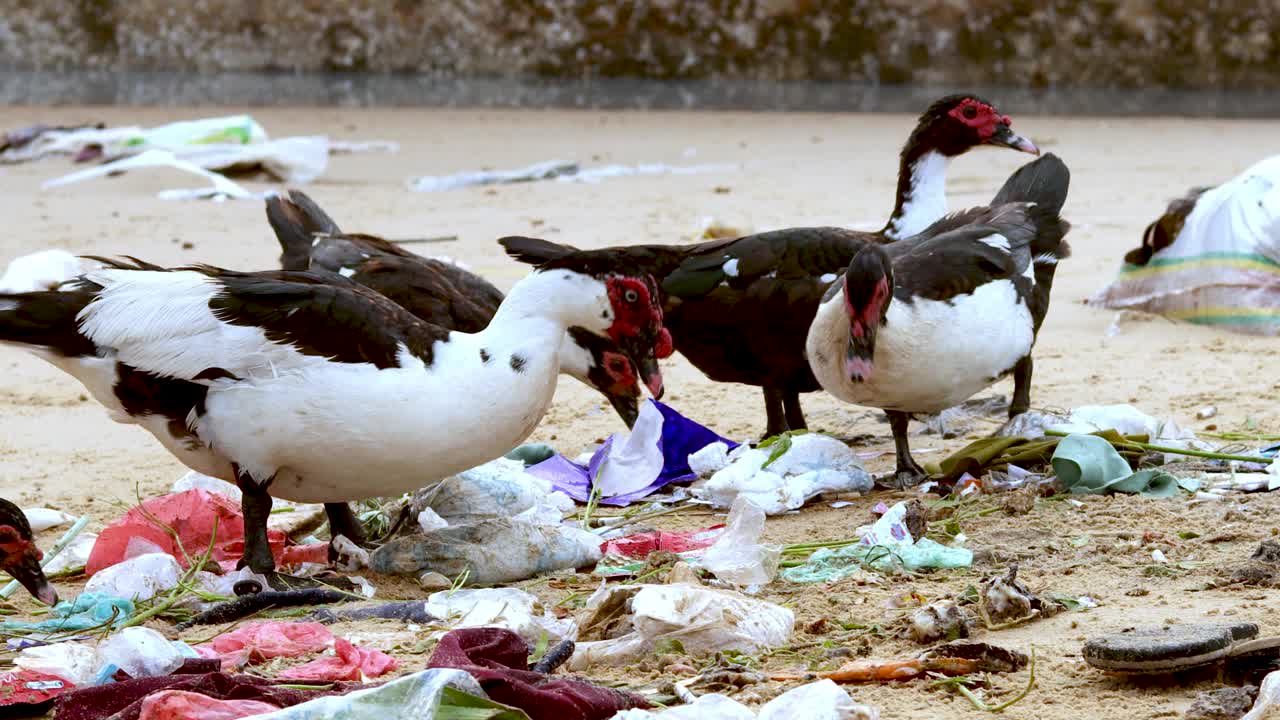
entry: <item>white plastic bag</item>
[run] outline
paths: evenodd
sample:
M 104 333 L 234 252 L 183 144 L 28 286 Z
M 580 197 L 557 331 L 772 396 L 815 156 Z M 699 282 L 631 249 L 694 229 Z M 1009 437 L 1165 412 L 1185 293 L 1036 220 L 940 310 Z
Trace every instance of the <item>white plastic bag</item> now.
M 448 686 L 474 696 L 486 697 L 478 682 L 469 674 L 464 671 L 452 669 L 430 669 L 404 676 L 373 688 L 359 690 L 343 695 L 321 697 L 274 712 L 252 716 L 258 720 L 367 720 L 371 718 L 394 718 L 398 720 L 432 720 L 436 718 L 443 691 Z
M 38 533 L 53 528 L 72 523 L 77 519 L 74 515 L 60 511 L 47 508 L 24 508 L 22 511 L 27 520 L 33 533 Z
M 730 456 L 729 464 L 713 474 L 701 489 L 701 493 L 717 508 L 728 508 L 739 495 L 744 495 L 771 516 L 797 509 L 810 499 L 822 493 L 868 492 L 874 482 L 851 449 L 839 440 L 814 432 L 789 437 L 790 446 L 781 455 L 773 457 L 779 449 L 775 444 L 768 447 L 734 451 Z
M 712 572 L 718 578 L 751 592 L 772 581 L 777 574 L 781 551 L 780 546 L 764 545 L 760 541 L 765 525 L 766 514 L 745 495 L 739 495 L 734 501 L 725 530 L 713 545 L 706 550 L 701 559 L 701 565 Z
M 660 444 L 664 421 L 661 412 L 654 403 L 646 402 L 641 404 L 637 421 L 629 434 L 618 433 L 611 437 L 607 450 L 598 467 L 593 485 L 599 488 L 601 497 L 609 498 L 638 491 L 650 485 L 660 474 L 664 465 L 664 457 Z
M 156 630 L 143 627 L 129 627 L 113 634 L 98 645 L 95 660 L 95 671 L 98 676 L 110 676 L 117 668 L 136 678 L 168 675 L 184 664 L 186 656 L 175 643 L 171 642 Z
M 831 680 L 822 680 L 795 688 L 775 698 L 760 709 L 758 714 L 735 700 L 719 694 L 700 695 L 693 703 L 659 711 L 631 709 L 617 714 L 613 720 L 869 720 L 879 720 L 879 710 L 855 702 L 846 691 Z
M 516 588 L 489 588 L 485 589 L 464 589 L 436 592 L 429 596 L 425 608 L 428 613 L 439 618 L 451 629 L 479 627 L 499 627 L 513 631 L 529 642 L 536 644 L 545 632 L 552 644 L 577 637 L 577 626 L 572 620 L 555 618 L 549 611 L 543 609 L 535 596 Z
M 785 644 L 791 637 L 794 625 L 794 613 L 786 608 L 734 592 L 684 584 L 601 587 L 587 602 L 587 613 L 582 624 L 583 631 L 601 622 L 612 621 L 619 604 L 629 606 L 632 631 L 619 637 L 597 641 L 579 642 L 569 664 L 571 671 L 582 671 L 596 664 L 621 665 L 630 663 L 651 652 L 660 640 L 678 640 L 689 656 L 696 657 L 726 650 L 733 650 L 752 654 Z
M 95 663 L 96 655 L 94 648 L 84 643 L 70 641 L 24 648 L 14 660 L 14 665 L 20 668 L 53 675 L 77 685 L 89 684 L 94 678 L 96 667 Z
M 136 556 L 95 573 L 86 583 L 84 592 L 94 592 L 135 601 L 150 599 L 175 587 L 184 571 L 173 556 L 162 552 L 157 552 Z

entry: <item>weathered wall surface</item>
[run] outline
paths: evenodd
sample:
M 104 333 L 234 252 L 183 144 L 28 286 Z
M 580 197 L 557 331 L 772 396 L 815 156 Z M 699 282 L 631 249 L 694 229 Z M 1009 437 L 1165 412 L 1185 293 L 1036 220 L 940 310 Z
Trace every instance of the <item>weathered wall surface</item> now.
M 453 76 L 630 76 L 660 78 L 711 78 L 1049 86 L 1280 88 L 1280 0 L 1083 0 L 703 0 L 0 0 L 0 65 L 27 69 L 270 70 L 354 70 L 431 73 Z

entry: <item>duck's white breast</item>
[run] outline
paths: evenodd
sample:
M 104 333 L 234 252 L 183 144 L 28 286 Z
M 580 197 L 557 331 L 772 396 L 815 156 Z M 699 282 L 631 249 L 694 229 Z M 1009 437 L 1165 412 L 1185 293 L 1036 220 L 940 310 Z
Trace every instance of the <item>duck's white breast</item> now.
M 1007 374 L 1020 359 L 1030 352 L 1034 340 L 1031 315 L 1009 280 L 999 280 L 982 285 L 974 293 L 953 298 L 951 302 L 916 299 L 910 303 L 894 300 L 889 307 L 887 322 L 877 333 L 873 372 L 869 382 L 851 383 L 844 369 L 845 348 L 848 341 L 848 323 L 840 294 L 823 304 L 811 328 L 808 344 L 810 364 L 823 389 L 846 402 L 908 412 L 937 412 L 960 403 Z

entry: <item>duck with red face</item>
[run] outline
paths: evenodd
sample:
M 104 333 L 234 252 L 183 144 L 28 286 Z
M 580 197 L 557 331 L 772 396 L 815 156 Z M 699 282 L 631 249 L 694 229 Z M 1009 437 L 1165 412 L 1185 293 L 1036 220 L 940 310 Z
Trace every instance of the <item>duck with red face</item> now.
M 46 578 L 40 564 L 43 554 L 34 541 L 32 531 L 23 511 L 11 502 L 0 498 L 0 570 L 8 574 L 30 592 L 33 597 L 50 606 L 59 602 L 56 591 Z

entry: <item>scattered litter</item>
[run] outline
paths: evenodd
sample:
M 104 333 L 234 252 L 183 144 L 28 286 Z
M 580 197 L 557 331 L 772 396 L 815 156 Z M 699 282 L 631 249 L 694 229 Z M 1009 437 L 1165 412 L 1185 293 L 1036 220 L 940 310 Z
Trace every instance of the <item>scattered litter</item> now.
M 298 537 L 319 528 L 327 519 L 322 503 L 301 503 L 280 499 L 273 499 L 272 512 L 268 519 L 268 529 L 277 530 L 292 538 Z M 174 482 L 170 493 L 180 493 L 190 490 L 202 490 L 229 498 L 238 508 L 242 500 L 242 493 L 237 486 L 229 482 L 193 471 L 189 471 Z
M 54 136 L 63 135 L 89 130 L 102 130 L 105 126 L 101 123 L 85 123 L 87 124 L 64 126 L 51 126 L 43 124 L 36 124 L 0 134 L 0 163 L 13 164 L 34 160 L 48 153 L 47 147 Z
M 1199 487 L 1199 481 L 1178 478 L 1164 471 L 1151 469 L 1133 472 L 1129 464 L 1105 438 L 1095 435 L 1070 435 L 1059 442 L 1052 458 L 1051 463 L 1062 485 L 1068 492 L 1080 494 L 1104 494 L 1114 492 L 1137 494 L 1149 497 L 1175 497 L 1182 489 L 1194 493 Z
M 490 589 L 463 589 L 433 593 L 426 601 L 425 611 L 455 629 L 482 627 L 496 627 L 513 631 L 530 643 L 538 643 L 544 636 L 552 643 L 577 638 L 578 626 L 570 619 L 559 620 L 547 609 L 543 609 L 540 602 L 535 596 L 515 588 L 494 588 Z
M 361 649 L 341 637 L 333 640 L 335 656 L 329 657 L 322 657 L 304 664 L 286 669 L 277 676 L 283 679 L 323 681 L 327 682 L 336 680 L 357 681 L 366 678 L 375 678 L 393 670 L 398 666 L 398 660 L 376 649 Z
M 1218 408 L 1214 404 L 1200 408 L 1196 413 L 1196 419 L 1201 420 L 1206 420 L 1215 417 L 1218 413 Z
M 808 674 L 801 676 L 780 672 L 770 676 L 776 680 L 793 680 L 812 675 L 842 683 L 885 682 L 905 681 L 929 674 L 935 674 L 954 677 L 979 673 L 1005 673 L 1018 671 L 1028 663 L 1028 658 L 1021 653 L 985 643 L 968 641 L 956 641 L 933 648 L 912 659 L 892 661 L 869 659 L 852 661 L 833 671 Z
M 782 547 L 762 544 L 761 539 L 765 525 L 765 513 L 745 495 L 739 495 L 734 501 L 727 522 L 727 527 L 714 544 L 703 553 L 701 565 L 720 579 L 752 593 L 773 580 L 777 573 Z
M 453 631 L 441 637 L 429 661 L 429 667 L 458 669 L 466 671 L 479 681 L 490 699 L 525 711 L 531 720 L 560 720 L 564 718 L 579 718 L 583 720 L 606 720 L 624 709 L 649 707 L 649 703 L 639 696 L 576 679 L 555 677 L 531 671 L 528 664 L 529 646 L 522 637 L 508 630 L 493 628 L 473 628 Z
M 942 600 L 927 605 L 912 613 L 908 626 L 912 639 L 921 644 L 930 644 L 943 640 L 950 641 L 968 637 L 971 620 L 966 612 L 950 600 Z
M 662 164 L 644 164 L 632 166 L 615 164 L 584 168 L 577 162 L 551 160 L 509 170 L 463 172 L 445 176 L 423 176 L 410 179 L 409 189 L 420 192 L 436 192 L 474 186 L 520 183 L 548 180 L 555 180 L 563 182 L 596 182 L 607 178 L 634 175 L 676 174 L 680 175 L 736 171 L 738 165 L 708 164 L 688 166 L 673 166 Z
M 430 669 L 398 678 L 377 687 L 358 690 L 341 695 L 330 695 L 255 717 L 259 720 L 365 720 L 369 718 L 395 718 L 399 720 L 435 720 L 447 706 L 455 710 L 450 717 L 481 717 L 493 720 L 518 720 L 519 715 L 493 712 L 502 708 L 486 700 L 484 691 L 472 676 L 465 672 L 447 669 Z
M 223 668 L 235 668 L 267 661 L 279 657 L 293 658 L 324 651 L 332 647 L 336 654 L 285 670 L 281 677 L 293 679 L 324 681 L 353 680 L 379 676 L 396 668 L 396 660 L 378 650 L 357 648 L 348 641 L 335 637 L 325 625 L 315 622 L 260 621 L 248 624 L 217 636 L 208 644 L 197 648 L 203 657 L 216 657 L 222 660 Z
M 1251 656 L 1261 651 L 1273 656 L 1280 652 L 1280 638 L 1257 638 L 1259 627 L 1249 622 L 1231 623 L 1182 623 L 1169 625 L 1129 628 L 1122 631 L 1091 638 L 1084 644 L 1082 654 L 1086 663 L 1102 671 L 1126 674 L 1163 674 L 1179 672 L 1223 661 L 1234 656 Z
M 38 622 L 29 622 L 10 620 L 0 622 L 0 630 L 17 630 L 27 632 L 62 632 L 82 630 L 104 626 L 108 623 L 117 625 L 131 618 L 135 610 L 134 604 L 129 600 L 85 591 L 72 601 L 65 600 L 50 608 L 49 618 Z
M 527 469 L 529 473 L 549 480 L 554 487 L 580 502 L 589 502 L 594 487 L 599 487 L 598 495 L 600 504 L 620 506 L 627 505 L 670 484 L 691 481 L 697 477 L 690 464 L 690 456 L 714 443 L 723 443 L 726 448 L 738 446 L 659 402 L 651 400 L 641 405 L 639 416 L 630 434 L 613 434 L 592 455 L 588 464 L 582 465 L 558 455 Z
M 370 568 L 376 572 L 418 576 L 431 570 L 452 578 L 465 575 L 467 581 L 474 584 L 496 584 L 521 580 L 543 573 L 589 566 L 600 560 L 599 538 L 592 533 L 567 525 L 542 525 L 518 518 L 486 520 L 462 525 L 451 525 L 428 533 L 397 537 L 370 553 Z
M 195 656 L 195 652 L 184 644 L 171 642 L 156 630 L 143 627 L 129 627 L 109 636 L 97 646 L 95 664 L 97 668 L 94 685 L 99 685 L 109 681 L 116 671 L 123 671 L 133 678 L 169 675 L 182 666 L 187 658 Z
M 614 555 L 634 559 L 643 559 L 655 552 L 668 552 L 678 554 L 701 550 L 711 547 L 725 533 L 725 525 L 718 524 L 713 526 L 697 530 L 671 532 L 658 530 L 633 534 L 608 540 L 602 544 L 601 549 L 605 555 Z
M 163 150 L 149 150 L 142 153 L 52 179 L 42 184 L 43 190 L 102 177 L 129 170 L 159 167 L 168 167 L 202 177 L 210 182 L 210 186 L 204 188 L 165 190 L 157 194 L 162 199 L 265 199 L 266 195 L 252 193 L 240 185 L 220 174 L 203 168 L 191 162 L 179 159 L 171 152 Z
M 61 511 L 44 508 L 24 508 L 22 511 L 26 518 L 33 533 L 38 533 L 46 530 L 75 522 L 76 516 Z M 4 281 L 0 280 L 0 285 Z
M 624 665 L 652 652 L 659 643 L 676 641 L 691 658 L 729 650 L 753 654 L 785 644 L 791 638 L 795 613 L 780 606 L 733 592 L 683 584 L 657 585 L 603 586 L 588 599 L 575 654 L 568 664 L 571 671 L 581 671 L 593 665 Z
M 70 641 L 52 644 L 31 646 L 23 649 L 13 661 L 14 666 L 22 669 L 58 677 L 77 686 L 86 685 L 92 682 L 96 674 L 96 654 L 93 648 L 85 643 Z
M 881 570 L 893 570 L 899 568 L 912 571 L 922 568 L 958 568 L 972 566 L 973 551 L 959 547 L 947 547 L 923 536 L 923 517 L 919 511 L 912 512 L 912 505 L 904 501 L 886 509 L 873 525 L 858 529 L 860 542 L 836 548 L 821 548 L 813 553 L 805 564 L 784 569 L 781 574 L 782 578 L 791 582 L 833 582 L 858 575 L 864 565 Z M 916 532 L 911 532 L 914 524 Z
M 25 669 L 15 671 L 0 671 L 0 717 L 37 717 L 47 714 L 57 696 L 74 688 L 73 684 L 57 676 Z
M 855 453 L 841 441 L 819 433 L 783 434 L 754 448 L 743 447 L 728 456 L 728 464 L 716 470 L 698 493 L 711 501 L 715 508 L 729 508 L 739 495 L 744 495 L 769 515 L 776 515 L 800 508 L 810 499 L 824 493 L 868 492 L 873 486 L 873 479 L 863 468 Z
M 142 702 L 138 720 L 230 720 L 259 715 L 281 709 L 276 705 L 253 699 L 220 700 L 198 693 L 179 690 L 162 690 L 146 697 Z
M 552 482 L 535 473 L 527 472 L 523 461 L 506 458 L 500 458 L 444 479 L 431 487 L 415 492 L 410 504 L 410 512 L 422 524 L 422 514 L 429 510 L 428 525 L 443 521 L 442 527 L 492 519 L 519 517 L 532 520 L 546 520 L 540 524 L 558 525 L 563 514 L 573 509 L 573 502 L 562 493 L 555 492 Z
M 846 691 L 830 680 L 824 679 L 794 688 L 766 703 L 757 713 L 729 697 L 718 694 L 706 694 L 698 696 L 693 703 L 660 711 L 628 710 L 616 715 L 615 720 L 880 720 L 878 709 L 855 702 Z

